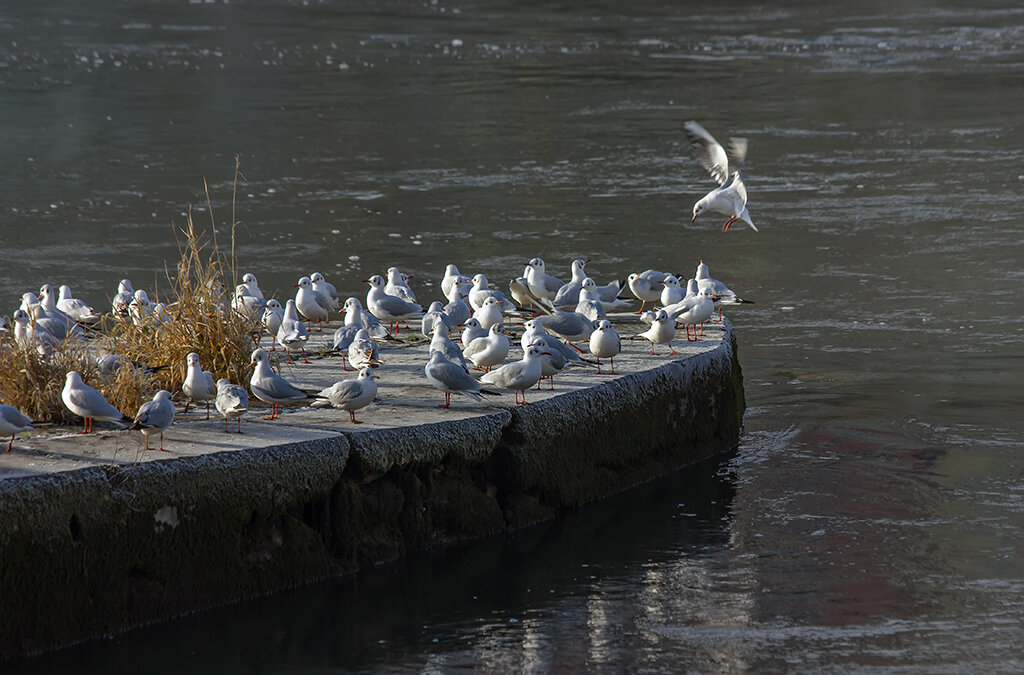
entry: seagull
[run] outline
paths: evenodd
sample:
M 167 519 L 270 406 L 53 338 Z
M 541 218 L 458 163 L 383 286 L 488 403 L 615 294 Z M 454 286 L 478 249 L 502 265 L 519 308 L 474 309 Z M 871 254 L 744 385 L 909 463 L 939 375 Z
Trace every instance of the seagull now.
M 480 381 L 502 389 L 509 389 L 516 392 L 516 404 L 527 404 L 525 391 L 536 384 L 541 379 L 543 366 L 541 362 L 541 356 L 547 353 L 540 347 L 531 345 L 526 350 L 522 359 L 502 366 L 486 373 L 481 377 Z
M 216 396 L 217 388 L 211 372 L 201 370 L 198 353 L 192 352 L 187 355 L 186 360 L 187 369 L 185 379 L 182 385 L 182 390 L 187 398 L 184 413 L 188 412 L 189 402 L 206 403 L 207 413 L 206 419 L 209 419 L 209 410 L 210 400 Z
M 700 328 L 700 334 L 703 334 L 703 323 L 710 319 L 714 311 L 715 296 L 711 295 L 709 288 L 701 288 L 692 302 L 673 309 L 670 319 L 686 327 L 687 341 L 699 341 L 698 328 Z M 690 333 L 690 326 L 694 327 L 692 339 Z
M 721 231 L 728 231 L 736 220 L 745 221 L 754 231 L 758 231 L 750 218 L 746 205 L 747 194 L 740 168 L 747 152 L 747 142 L 745 138 L 731 138 L 729 153 L 696 121 L 689 121 L 684 124 L 684 130 L 699 161 L 719 186 L 694 204 L 692 222 L 705 212 L 716 212 L 729 216 Z
M 681 286 L 678 278 L 669 273 L 661 283 L 665 285 L 661 292 L 659 300 L 662 306 L 665 307 L 681 301 L 685 295 L 685 291 Z
M 539 258 L 532 258 L 527 265 L 527 270 L 525 276 L 530 291 L 536 296 L 549 301 L 553 301 L 557 293 L 565 284 L 560 280 L 546 273 L 546 267 L 544 261 Z
M 321 294 L 327 301 L 327 303 L 333 311 L 338 311 L 341 306 L 341 301 L 336 289 L 329 281 L 328 283 L 320 272 L 315 272 L 309 276 L 313 290 Z
M 436 323 L 432 335 L 432 339 L 429 348 L 429 352 L 440 351 L 446 358 L 460 366 L 468 372 L 469 368 L 466 362 L 466 357 L 455 342 L 450 339 L 447 331 L 442 324 Z
M 168 324 L 173 322 L 173 318 L 170 313 L 165 303 L 159 302 L 153 307 L 153 314 L 154 320 L 161 324 Z
M 536 319 L 548 332 L 570 343 L 576 341 L 589 339 L 594 329 L 593 321 L 584 315 L 577 312 L 566 312 L 558 310 L 553 314 L 540 317 Z
M 66 375 L 66 381 L 61 394 L 62 400 L 66 408 L 74 414 L 83 418 L 85 425 L 84 434 L 92 433 L 93 424 L 94 420 L 109 421 L 123 428 L 134 421 L 124 415 L 106 400 L 101 392 L 85 384 L 80 375 L 77 371 L 69 371 Z
M 465 302 L 461 288 L 458 283 L 453 283 L 450 288 L 450 292 L 445 297 L 450 301 L 442 307 L 442 311 L 447 318 L 447 323 L 449 327 L 459 326 L 472 316 L 472 310 L 469 305 Z
M 396 267 L 390 267 L 387 271 L 384 292 L 388 295 L 400 298 L 411 303 L 416 303 L 417 301 L 415 296 L 408 284 L 408 280 L 412 277 L 403 273 Z
M 39 303 L 39 307 L 45 310 L 45 314 L 50 317 L 62 321 L 67 329 L 71 329 L 76 323 L 75 319 L 66 313 L 57 306 L 58 298 L 56 290 L 52 284 L 45 284 L 40 288 Z
M 502 293 L 495 289 L 490 288 L 487 276 L 481 273 L 474 276 L 472 280 L 472 287 L 468 293 L 469 306 L 474 310 L 480 309 L 487 297 L 492 297 L 497 301 L 500 312 L 511 312 L 517 309 L 515 305 Z
M 8 447 L 7 452 L 11 451 L 15 436 L 18 432 L 27 431 L 32 429 L 33 421 L 13 406 L 4 404 L 0 404 L 0 436 L 12 435 Z
M 366 328 L 371 338 L 378 339 L 391 339 L 388 329 L 383 326 L 378 318 L 365 310 L 359 300 L 354 297 L 348 297 L 341 311 L 346 312 L 346 323 L 351 321 L 359 323 L 364 328 Z
M 565 345 L 559 338 L 547 333 L 542 325 L 535 319 L 524 321 L 525 330 L 521 336 L 520 343 L 524 351 L 538 340 L 542 340 L 546 351 L 560 353 L 570 364 L 587 363 L 592 363 L 581 358 L 580 351 L 574 346 Z
M 150 434 L 156 432 L 160 433 L 160 451 L 164 450 L 162 446 L 163 432 L 173 423 L 175 410 L 171 398 L 171 393 L 166 390 L 160 390 L 154 396 L 152 400 L 142 404 L 137 413 L 132 424 L 129 428 L 133 430 L 141 430 L 145 437 L 145 449 L 149 451 L 148 442 Z
M 654 270 L 647 270 L 643 272 L 630 274 L 627 279 L 627 284 L 633 295 L 642 300 L 642 304 L 638 314 L 643 313 L 646 302 L 650 302 L 654 303 L 660 300 L 662 288 L 662 283 L 668 274 L 666 273 Z
M 590 337 L 589 344 L 589 350 L 598 360 L 598 374 L 602 374 L 600 363 L 600 358 L 608 358 L 611 365 L 611 370 L 609 374 L 615 374 L 613 358 L 621 352 L 621 338 L 607 319 L 599 320 L 597 327 Z
M 536 296 L 531 292 L 525 275 L 509 281 L 509 291 L 515 301 L 525 310 L 529 306 L 532 311 L 535 305 L 545 312 L 550 312 L 550 301 L 545 300 Z M 534 313 L 539 313 L 535 309 Z
M 578 292 L 578 301 L 575 307 L 575 312 L 584 316 L 593 321 L 603 319 L 607 316 L 603 305 L 596 290 L 596 283 L 591 278 L 586 277 L 583 281 L 581 287 Z
M 237 433 L 241 434 L 240 427 L 240 418 L 248 409 L 248 395 L 244 387 L 232 383 L 224 378 L 217 380 L 217 393 L 215 403 L 217 410 L 224 416 L 224 432 L 229 433 L 227 428 L 228 418 L 236 418 L 237 426 Z
M 258 285 L 256 277 L 251 273 L 245 273 L 242 278 L 242 283 L 245 287 L 248 295 L 260 299 L 264 299 L 264 295 Z
M 303 358 L 303 363 L 309 363 L 304 351 L 304 346 L 308 341 L 309 336 L 307 327 L 299 318 L 297 310 L 297 302 L 293 299 L 289 298 L 286 303 L 283 315 L 276 336 L 276 340 L 288 353 L 289 362 L 293 361 L 291 353 L 296 346 L 300 347 Z
M 494 325 L 502 325 L 504 317 L 500 308 L 499 300 L 493 296 L 489 296 L 484 299 L 480 307 L 474 312 L 473 317 L 480 323 L 481 327 L 488 329 Z
M 445 403 L 437 406 L 443 408 L 449 408 L 452 394 L 461 394 L 478 401 L 483 401 L 482 394 L 493 395 L 501 395 L 497 392 L 491 391 L 483 388 L 481 384 L 461 366 L 449 360 L 439 351 L 432 351 L 424 370 L 425 376 L 432 386 L 445 393 Z
M 656 355 L 654 344 L 668 344 L 672 355 L 678 355 L 670 343 L 676 334 L 674 323 L 667 314 L 664 309 L 659 309 L 655 314 L 651 327 L 646 331 L 638 335 L 638 337 L 643 337 L 651 342 L 651 355 Z
M 253 394 L 260 400 L 271 404 L 272 408 L 271 416 L 263 419 L 268 420 L 277 419 L 281 405 L 305 400 L 311 397 L 308 394 L 290 383 L 271 369 L 267 353 L 263 350 L 258 348 L 251 353 L 250 365 L 256 366 L 250 379 L 250 388 Z
M 115 316 L 119 316 L 126 319 L 128 318 L 128 307 L 134 298 L 134 289 L 131 281 L 127 278 L 120 280 L 117 293 L 113 297 L 111 301 L 112 312 Z
M 153 304 L 149 298 L 145 290 L 140 289 L 135 291 L 133 299 L 128 305 L 128 313 L 134 325 L 140 326 L 153 315 Z
M 714 303 L 719 312 L 719 320 L 721 320 L 721 305 L 755 304 L 754 302 L 740 298 L 724 283 L 709 276 L 709 267 L 701 259 L 695 273 L 695 279 L 699 288 L 708 288 L 713 296 L 719 299 Z
M 471 317 L 463 323 L 464 329 L 461 334 L 460 339 L 464 349 L 475 339 L 486 334 L 488 329 L 482 327 L 480 323 L 476 318 Z
M 532 344 L 542 349 L 543 353 L 540 357 L 542 367 L 541 372 L 541 377 L 537 384 L 537 389 L 540 390 L 540 382 L 546 378 L 549 382 L 549 390 L 553 390 L 553 376 L 563 371 L 570 363 L 569 361 L 561 351 L 547 350 L 545 340 L 542 336 L 538 336 Z
M 501 330 L 500 324 L 493 324 L 486 335 L 475 339 L 464 349 L 464 356 L 472 361 L 477 368 L 486 371 L 503 362 L 508 355 L 510 347 L 510 340 Z
M 353 370 L 347 366 L 346 361 L 349 349 L 359 332 L 364 330 L 367 339 L 375 336 L 369 327 L 369 322 L 363 320 L 371 319 L 381 334 L 379 337 L 390 336 L 387 332 L 373 316 L 363 311 L 361 305 L 357 299 L 351 297 L 346 300 L 342 310 L 345 315 L 345 323 L 335 331 L 333 338 L 333 350 L 341 354 L 344 371 Z
M 350 365 L 359 370 L 366 367 L 377 368 L 383 363 L 379 358 L 379 353 L 376 343 L 369 337 L 369 333 L 364 329 L 360 329 L 356 334 L 348 349 L 348 358 Z
M 26 310 L 20 308 L 14 311 L 12 318 L 15 323 L 14 328 L 15 343 L 27 347 L 35 346 L 42 353 L 47 356 L 51 355 L 54 348 L 60 348 L 63 342 L 46 329 L 43 325 L 31 320 L 30 316 Z
M 421 332 L 424 337 L 430 337 L 433 333 L 435 321 L 439 321 L 443 324 L 445 328 L 450 330 L 450 324 L 447 314 L 444 313 L 441 301 L 434 301 L 428 308 L 421 322 Z
M 258 317 L 262 317 L 265 308 L 266 302 L 261 299 L 248 294 L 247 290 L 244 284 L 240 284 L 235 287 L 235 292 L 231 302 L 231 308 L 237 313 L 248 320 L 253 321 Z
M 443 294 L 447 297 L 449 297 L 451 291 L 451 287 L 455 285 L 458 278 L 462 276 L 459 271 L 456 265 L 452 264 L 448 264 L 446 267 L 445 273 L 441 281 L 441 289 Z
M 379 379 L 370 368 L 363 368 L 355 379 L 340 381 L 318 393 L 318 399 L 311 404 L 314 407 L 333 407 L 350 412 L 350 421 L 354 424 L 362 423 L 355 419 L 355 411 L 365 407 L 371 403 L 376 395 L 378 390 L 375 380 Z
M 384 290 L 385 283 L 381 275 L 374 275 L 365 281 L 371 287 L 367 294 L 366 305 L 370 313 L 382 321 L 388 321 L 395 333 L 399 333 L 398 323 L 412 319 L 421 318 L 424 312 L 421 305 L 387 294 Z
M 71 288 L 67 285 L 60 285 L 58 293 L 58 299 L 56 305 L 59 309 L 75 321 L 80 323 L 93 324 L 99 322 L 101 317 L 97 315 L 91 306 L 79 299 L 72 297 Z
M 316 322 L 322 332 L 322 323 L 328 320 L 328 314 L 331 307 L 326 297 L 313 289 L 312 283 L 309 277 L 302 276 L 295 285 L 296 289 L 295 304 L 298 311 L 306 318 L 308 323 Z M 307 325 L 307 329 L 311 330 L 311 325 Z
M 575 306 L 579 301 L 579 294 L 583 281 L 587 276 L 585 272 L 585 266 L 589 261 L 589 259 L 574 259 L 571 264 L 571 279 L 558 290 L 553 300 L 554 306 L 560 308 Z
M 581 288 L 581 299 L 585 299 L 600 304 L 601 309 L 604 313 L 624 310 L 630 308 L 631 304 L 628 300 L 613 296 L 609 297 L 609 294 L 604 292 L 609 286 L 602 287 L 597 285 L 592 278 L 585 279 Z M 613 287 L 619 288 L 617 281 Z M 626 287 L 625 281 L 622 287 Z
M 271 351 L 276 351 L 276 346 L 277 340 L 276 336 L 283 320 L 284 310 L 280 303 L 277 299 L 271 298 L 267 303 L 263 313 L 261 321 L 267 332 L 272 337 L 272 346 Z

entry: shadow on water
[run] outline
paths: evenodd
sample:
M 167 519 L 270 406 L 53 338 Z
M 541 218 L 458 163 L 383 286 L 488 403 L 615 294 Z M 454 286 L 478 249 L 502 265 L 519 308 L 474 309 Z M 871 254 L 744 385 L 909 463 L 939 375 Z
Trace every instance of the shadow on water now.
M 23 663 L 25 673 L 250 672 L 323 672 L 385 668 L 418 670 L 437 657 L 450 666 L 488 663 L 485 651 L 524 640 L 531 617 L 556 618 L 596 595 L 639 594 L 644 570 L 677 563 L 681 558 L 705 556 L 729 547 L 729 514 L 735 490 L 725 456 L 681 470 L 548 523 L 510 534 L 435 553 L 413 555 L 396 562 L 360 572 L 356 577 L 329 581 L 147 627 L 116 638 L 81 645 Z M 582 633 L 568 632 L 548 640 L 588 641 L 585 625 Z

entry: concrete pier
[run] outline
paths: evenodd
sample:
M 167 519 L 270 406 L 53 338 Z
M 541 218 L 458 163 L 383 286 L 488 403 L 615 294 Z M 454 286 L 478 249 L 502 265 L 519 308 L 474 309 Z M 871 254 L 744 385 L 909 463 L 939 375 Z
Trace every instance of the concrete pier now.
M 555 378 L 554 390 L 529 391 L 530 406 L 514 406 L 512 392 L 485 405 L 456 396 L 450 409 L 437 409 L 444 397 L 424 380 L 427 343 L 382 347 L 378 401 L 355 414 L 363 424 L 355 427 L 341 410 L 302 408 L 286 410 L 277 421 L 262 421 L 262 410 L 254 407 L 242 420 L 243 435 L 222 433 L 222 422 L 192 409 L 165 432 L 165 452 L 145 451 L 140 433 L 110 430 L 84 437 L 65 429 L 35 432 L 15 440 L 13 453 L 0 455 L 0 661 L 17 657 L 358 569 L 415 551 L 496 534 L 533 524 L 735 446 L 744 411 L 743 381 L 729 322 L 710 324 L 700 343 L 675 342 L 678 357 L 651 356 L 648 342 L 627 341 L 615 364 L 618 376 L 600 375 L 591 367 L 573 368 Z M 282 368 L 282 374 L 301 387 L 318 390 L 346 377 L 335 357 Z M 638 324 L 617 326 L 624 335 L 639 331 Z

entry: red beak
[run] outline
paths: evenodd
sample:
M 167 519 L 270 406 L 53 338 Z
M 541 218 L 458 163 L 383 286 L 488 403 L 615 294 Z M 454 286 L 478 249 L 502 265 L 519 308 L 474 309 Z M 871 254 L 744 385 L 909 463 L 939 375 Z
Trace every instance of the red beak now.
M 696 214 L 692 217 L 691 222 L 695 222 L 697 216 Z

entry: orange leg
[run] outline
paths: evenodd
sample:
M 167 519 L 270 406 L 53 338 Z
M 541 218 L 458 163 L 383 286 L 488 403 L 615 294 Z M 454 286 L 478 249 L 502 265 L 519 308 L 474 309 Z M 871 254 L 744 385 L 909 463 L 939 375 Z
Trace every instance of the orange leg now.
M 441 405 L 437 406 L 440 408 L 446 408 L 450 407 L 450 396 L 451 396 L 450 392 L 445 392 L 445 403 Z
M 358 424 L 363 423 L 356 420 L 353 411 L 349 411 L 351 424 L 352 423 L 354 424 Z

